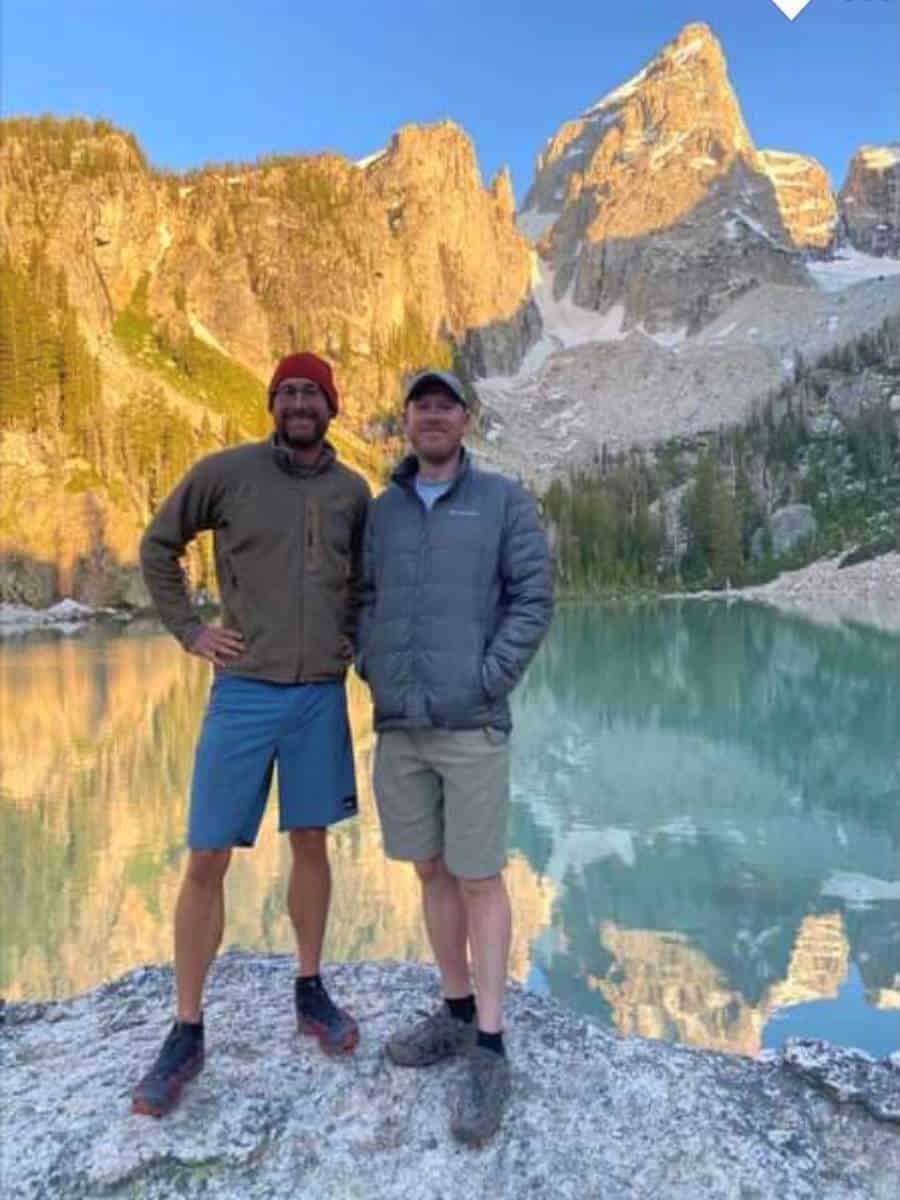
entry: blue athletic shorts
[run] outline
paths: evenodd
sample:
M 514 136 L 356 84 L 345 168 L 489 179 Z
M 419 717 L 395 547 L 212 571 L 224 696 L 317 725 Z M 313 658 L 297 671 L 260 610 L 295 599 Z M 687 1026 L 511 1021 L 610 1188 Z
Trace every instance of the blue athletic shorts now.
M 284 684 L 221 674 L 214 681 L 195 759 L 188 830 L 188 844 L 191 849 L 214 849 L 254 845 L 268 797 L 274 765 L 277 761 L 280 810 L 279 831 L 328 826 L 357 813 L 355 776 L 344 684 L 340 681 L 306 684 Z

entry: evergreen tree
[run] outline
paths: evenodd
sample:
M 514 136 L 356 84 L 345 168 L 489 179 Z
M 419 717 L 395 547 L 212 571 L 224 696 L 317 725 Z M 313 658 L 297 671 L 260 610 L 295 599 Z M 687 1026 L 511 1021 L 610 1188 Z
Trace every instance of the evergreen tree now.
M 742 581 L 743 563 L 740 517 L 733 497 L 728 487 L 722 481 L 717 481 L 712 492 L 709 526 L 710 540 L 710 554 L 709 563 L 713 581 L 718 584 L 738 584 Z
M 682 521 L 687 537 L 687 549 L 683 564 L 683 572 L 688 579 L 703 579 L 709 571 L 712 557 L 712 514 L 717 484 L 715 461 L 711 453 L 705 452 L 698 462 L 693 483 L 686 492 L 682 505 Z

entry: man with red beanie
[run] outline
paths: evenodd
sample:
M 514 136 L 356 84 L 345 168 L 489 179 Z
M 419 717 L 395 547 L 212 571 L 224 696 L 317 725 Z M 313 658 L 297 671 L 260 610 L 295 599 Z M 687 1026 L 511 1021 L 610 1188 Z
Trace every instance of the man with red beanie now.
M 355 1020 L 332 1002 L 319 974 L 331 886 L 326 840 L 327 826 L 356 814 L 357 801 L 344 681 L 354 650 L 362 532 L 370 490 L 363 478 L 340 463 L 325 434 L 340 405 L 330 365 L 310 352 L 283 357 L 273 374 L 267 397 L 275 431 L 269 439 L 217 452 L 196 464 L 158 510 L 141 541 L 144 578 L 164 624 L 188 652 L 207 659 L 214 667 L 214 682 L 195 760 L 188 829 L 188 860 L 175 911 L 176 1018 L 153 1066 L 133 1091 L 133 1111 L 159 1117 L 172 1109 L 204 1061 L 203 986 L 224 929 L 224 878 L 235 847 L 252 847 L 263 815 L 274 765 L 278 764 L 280 830 L 288 833 L 293 857 L 287 903 L 297 942 L 296 1014 L 300 1031 L 315 1036 L 328 1054 L 354 1050 L 359 1038 Z M 179 563 L 187 544 L 202 530 L 213 530 L 222 611 L 221 626 L 206 625 L 193 607 Z

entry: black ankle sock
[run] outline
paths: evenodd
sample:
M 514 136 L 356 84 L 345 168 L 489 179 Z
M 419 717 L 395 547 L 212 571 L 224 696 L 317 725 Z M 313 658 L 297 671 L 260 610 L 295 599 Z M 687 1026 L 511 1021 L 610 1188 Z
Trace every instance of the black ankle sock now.
M 494 1033 L 488 1033 L 478 1029 L 476 1043 L 477 1045 L 505 1057 L 505 1052 L 502 1032 Z
M 297 975 L 296 979 L 296 986 L 297 990 L 303 990 L 314 987 L 321 986 L 322 983 L 320 974 L 304 976 Z
M 476 1008 L 474 995 L 470 994 L 468 996 L 460 998 L 445 998 L 445 1002 L 448 1008 L 450 1013 L 455 1019 L 470 1022 L 474 1019 Z
M 198 1022 L 177 1021 L 179 1027 L 196 1035 L 202 1035 L 204 1031 L 204 1024 L 202 1014 Z

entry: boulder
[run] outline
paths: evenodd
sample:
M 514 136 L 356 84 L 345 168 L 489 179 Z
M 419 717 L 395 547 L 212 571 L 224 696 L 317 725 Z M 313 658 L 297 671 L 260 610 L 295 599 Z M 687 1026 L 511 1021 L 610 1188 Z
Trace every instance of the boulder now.
M 0 602 L 25 605 L 39 609 L 47 607 L 59 598 L 58 570 L 54 564 L 40 561 L 28 555 L 17 553 L 0 553 Z
M 769 522 L 773 554 L 776 558 L 785 556 L 793 551 L 803 542 L 815 537 L 819 528 L 812 509 L 809 505 L 796 504 L 783 507 L 772 513 Z

